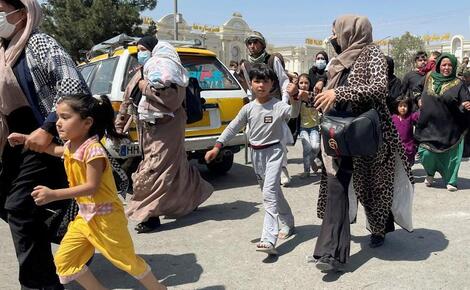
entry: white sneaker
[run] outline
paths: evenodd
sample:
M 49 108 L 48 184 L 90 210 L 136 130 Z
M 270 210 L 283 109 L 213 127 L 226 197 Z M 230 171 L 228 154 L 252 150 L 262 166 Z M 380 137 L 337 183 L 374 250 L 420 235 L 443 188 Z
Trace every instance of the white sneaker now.
M 452 185 L 448 184 L 447 185 L 447 190 L 451 192 L 454 192 L 458 190 L 458 188 Z
M 430 187 L 431 187 L 434 180 L 434 177 L 432 176 L 426 176 L 424 182 L 425 186 Z
M 285 187 L 289 186 L 291 179 L 288 172 L 286 167 L 282 167 L 281 176 L 281 185 L 283 185 Z

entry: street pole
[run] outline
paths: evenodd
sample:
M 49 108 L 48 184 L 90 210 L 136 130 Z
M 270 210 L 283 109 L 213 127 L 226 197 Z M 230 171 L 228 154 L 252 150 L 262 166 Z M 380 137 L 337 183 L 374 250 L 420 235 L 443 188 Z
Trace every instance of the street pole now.
M 174 0 L 174 40 L 178 40 L 178 23 L 179 19 L 178 14 L 177 0 Z

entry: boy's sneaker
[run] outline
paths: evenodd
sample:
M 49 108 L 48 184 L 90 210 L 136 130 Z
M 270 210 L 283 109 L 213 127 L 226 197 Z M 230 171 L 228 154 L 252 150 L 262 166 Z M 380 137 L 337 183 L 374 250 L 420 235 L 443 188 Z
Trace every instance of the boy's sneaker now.
M 452 185 L 448 184 L 447 186 L 447 190 L 450 192 L 454 192 L 458 190 L 458 188 Z
M 425 186 L 427 187 L 431 187 L 434 180 L 434 177 L 432 176 L 426 176 L 424 182 Z

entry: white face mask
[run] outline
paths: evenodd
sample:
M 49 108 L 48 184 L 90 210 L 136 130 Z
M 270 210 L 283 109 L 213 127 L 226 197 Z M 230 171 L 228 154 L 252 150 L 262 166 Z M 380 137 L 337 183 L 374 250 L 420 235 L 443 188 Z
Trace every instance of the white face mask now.
M 326 66 L 326 60 L 322 59 L 317 59 L 315 62 L 315 66 L 319 69 L 321 70 L 325 68 Z
M 7 16 L 16 12 L 20 10 L 21 9 L 18 9 L 9 13 L 4 12 L 0 12 L 0 38 L 9 39 L 12 35 L 14 31 L 16 28 L 16 26 L 21 20 L 16 23 L 17 24 L 12 24 L 7 21 Z

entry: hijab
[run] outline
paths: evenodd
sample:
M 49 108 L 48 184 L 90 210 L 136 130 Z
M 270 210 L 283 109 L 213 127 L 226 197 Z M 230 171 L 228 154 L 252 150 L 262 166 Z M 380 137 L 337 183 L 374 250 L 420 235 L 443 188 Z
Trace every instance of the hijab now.
M 25 7 L 26 17 L 26 24 L 24 28 L 16 33 L 8 43 L 4 40 L 0 40 L 0 75 L 2 76 L 0 79 L 0 157 L 1 155 L 9 132 L 6 120 L 6 117 L 14 110 L 24 106 L 28 106 L 27 100 L 16 78 L 12 69 L 25 49 L 31 34 L 39 26 L 42 16 L 42 12 L 39 3 L 35 0 L 20 0 Z
M 154 36 L 144 36 L 136 43 L 139 44 L 143 46 L 148 50 L 151 52 L 152 52 L 155 47 L 158 43 L 158 39 Z
M 441 92 L 442 87 L 447 83 L 452 81 L 456 79 L 457 65 L 457 60 L 455 56 L 449 53 L 443 53 L 437 60 L 436 64 L 435 71 L 431 72 L 432 83 L 432 87 L 434 91 L 438 96 Z M 449 59 L 451 62 L 453 67 L 452 70 L 451 74 L 448 76 L 441 75 L 440 68 L 441 63 L 445 58 Z
M 335 32 L 337 37 L 338 44 L 340 45 L 342 52 L 336 57 L 332 59 L 328 67 L 329 82 L 326 89 L 331 89 L 336 87 L 340 79 L 342 71 L 351 67 L 361 52 L 364 47 L 372 43 L 372 26 L 368 18 L 363 16 L 345 15 L 337 18 L 334 23 Z

